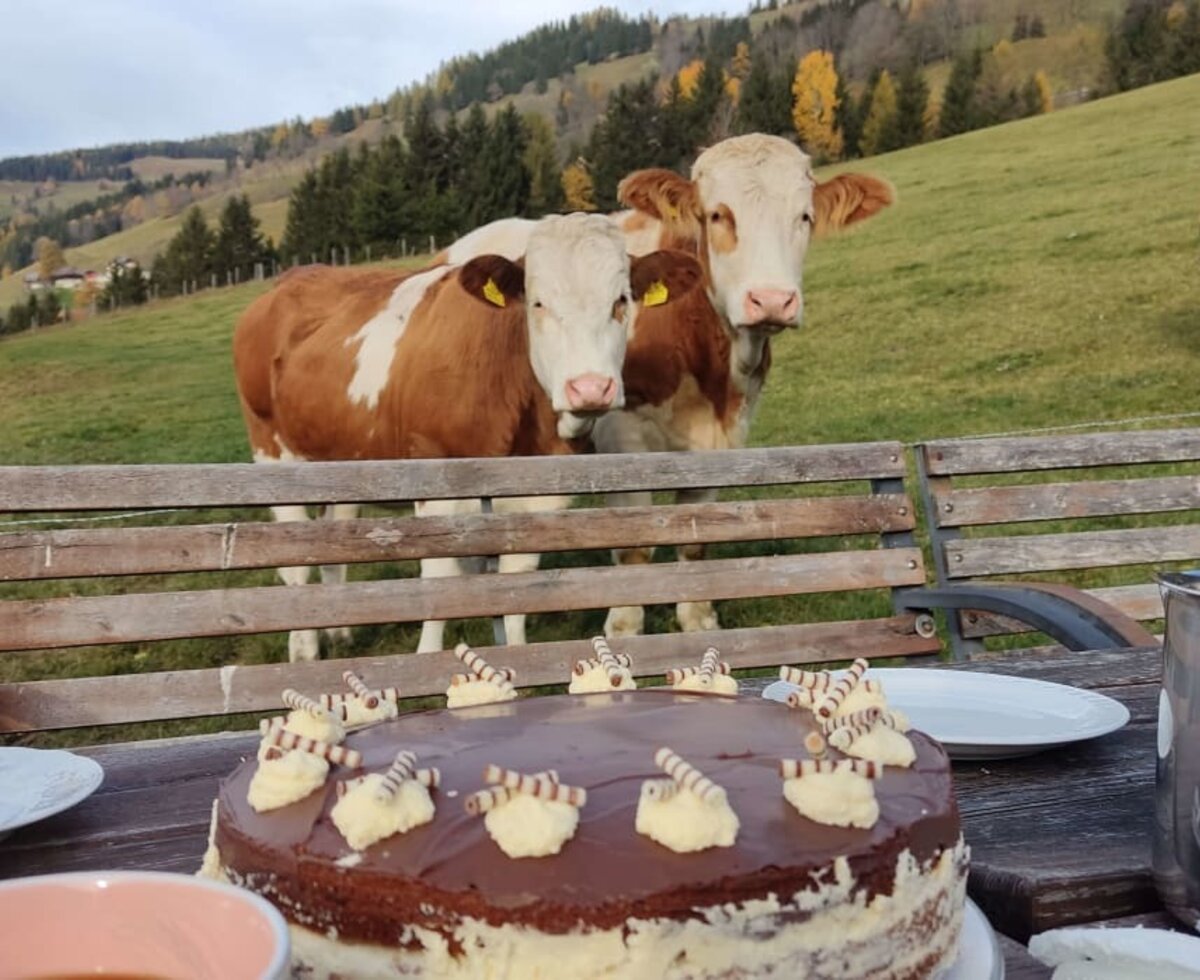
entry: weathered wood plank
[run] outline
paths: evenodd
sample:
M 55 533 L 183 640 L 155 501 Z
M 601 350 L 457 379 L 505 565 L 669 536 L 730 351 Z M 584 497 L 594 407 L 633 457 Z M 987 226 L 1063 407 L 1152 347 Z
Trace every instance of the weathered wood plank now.
M 1200 525 L 1182 525 L 1168 527 L 1138 528 L 984 538 L 961 538 L 946 542 L 944 549 L 951 577 L 956 579 L 1005 574 L 1025 574 L 1045 571 L 1150 564 L 1200 559 Z
M 925 454 L 927 470 L 933 476 L 1092 467 L 1096 466 L 1200 460 L 1200 428 L 1189 429 L 1151 430 L 1074 435 L 948 440 L 927 443 L 918 449 Z
M 314 694 L 342 688 L 341 671 L 353 669 L 373 685 L 399 685 L 406 697 L 445 693 L 450 675 L 462 669 L 450 653 L 331 660 L 313 663 L 231 666 L 226 668 L 64 679 L 0 685 L 0 732 L 9 733 L 280 709 L 280 693 L 286 686 Z M 646 635 L 614 641 L 613 646 L 633 657 L 633 673 L 640 678 L 661 674 L 669 667 L 695 659 L 695 651 L 711 644 L 721 650 L 724 659 L 739 669 L 864 657 L 897 657 L 937 653 L 939 642 L 916 636 L 911 614 L 884 619 L 733 629 L 703 633 Z M 593 654 L 589 640 L 480 650 L 491 662 L 516 668 L 518 687 L 567 683 L 573 662 Z
M 1143 622 L 1161 619 L 1164 614 L 1160 593 L 1156 584 L 1107 587 L 1085 590 L 1090 595 L 1107 603 L 1126 615 Z M 963 635 L 970 638 L 977 638 L 1032 631 L 1028 625 L 1009 618 L 979 611 L 966 611 L 961 614 Z
M 937 495 L 937 520 L 940 527 L 949 527 L 1179 511 L 1200 508 L 1200 477 L 1169 477 L 1159 478 L 957 489 Z
M 890 494 L 861 497 L 850 496 L 594 509 L 525 514 L 504 513 L 331 521 L 257 522 L 158 527 L 78 529 L 0 534 L 0 581 L 263 568 L 520 553 L 781 539 L 910 530 L 914 525 L 914 509 L 906 495 Z
M 0 467 L 0 511 L 42 512 L 170 507 L 207 507 L 407 501 L 429 499 L 596 493 L 705 487 L 755 486 L 898 477 L 906 472 L 902 446 L 893 442 L 680 453 L 650 453 L 511 458 L 257 464 Z
M 741 558 L 614 567 L 574 568 L 450 579 L 412 579 L 110 596 L 19 600 L 0 603 L 0 650 L 21 650 L 359 625 L 601 608 L 620 605 L 728 599 L 896 587 L 923 583 L 924 573 L 918 548 Z

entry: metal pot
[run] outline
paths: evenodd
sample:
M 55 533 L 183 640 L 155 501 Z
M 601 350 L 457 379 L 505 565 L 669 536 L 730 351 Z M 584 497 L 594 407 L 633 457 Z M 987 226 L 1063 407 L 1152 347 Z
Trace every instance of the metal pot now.
M 1156 887 L 1165 905 L 1191 928 L 1200 928 L 1200 571 L 1160 574 L 1159 579 L 1166 616 L 1162 689 L 1159 704 L 1156 782 L 1156 810 L 1153 868 Z

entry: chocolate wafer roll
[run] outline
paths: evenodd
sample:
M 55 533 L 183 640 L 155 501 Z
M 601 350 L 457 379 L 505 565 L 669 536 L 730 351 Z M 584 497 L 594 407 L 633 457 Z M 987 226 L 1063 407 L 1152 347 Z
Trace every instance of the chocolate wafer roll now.
M 286 706 L 294 710 L 304 711 L 318 717 L 324 716 L 328 711 L 318 702 L 301 694 L 293 689 L 288 688 L 282 692 L 281 699 Z
M 405 750 L 400 750 L 397 754 L 388 770 L 384 775 L 379 788 L 379 796 L 384 797 L 393 797 L 398 790 L 402 782 L 413 777 L 416 760 L 415 753 Z
M 826 734 L 841 728 L 856 728 L 862 726 L 866 726 L 868 730 L 880 722 L 883 713 L 879 707 L 873 706 L 846 715 L 831 717 L 822 720 L 822 727 Z
M 706 686 L 710 686 L 714 675 L 718 672 L 720 659 L 719 651 L 714 647 L 708 647 L 702 657 L 701 663 L 697 674 L 704 679 L 702 683 Z
M 655 763 L 684 789 L 690 790 L 706 802 L 714 803 L 725 798 L 725 790 L 718 785 L 668 747 L 664 746 L 657 750 L 655 757 Z
M 467 812 L 473 815 L 480 815 L 509 800 L 515 795 L 516 791 L 503 786 L 492 786 L 468 795 L 464 800 L 464 806 Z
M 643 782 L 641 788 L 641 795 L 644 799 L 656 801 L 665 801 L 675 796 L 680 790 L 679 784 L 672 779 L 650 779 Z
M 362 764 L 362 754 L 358 750 L 332 745 L 326 742 L 300 736 L 283 728 L 271 729 L 266 738 L 272 744 L 288 750 L 298 750 L 317 755 L 334 764 L 344 765 L 350 768 L 360 768 Z

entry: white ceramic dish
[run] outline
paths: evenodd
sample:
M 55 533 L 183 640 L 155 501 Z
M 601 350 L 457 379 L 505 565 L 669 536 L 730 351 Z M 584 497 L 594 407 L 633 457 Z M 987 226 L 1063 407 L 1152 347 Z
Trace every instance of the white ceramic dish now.
M 1200 980 L 1200 938 L 1188 934 L 1153 928 L 1090 928 L 1074 927 L 1049 931 L 1032 937 L 1029 946 L 1030 954 L 1047 965 L 1074 968 L 1073 976 L 1092 976 L 1103 980 Z
M 980 909 L 969 898 L 966 903 L 958 957 L 948 972 L 942 975 L 941 980 L 1004 980 L 1005 972 L 1004 958 L 994 931 Z
M 907 714 L 914 727 L 939 740 L 952 758 L 984 760 L 1016 757 L 1110 733 L 1123 727 L 1129 720 L 1129 710 L 1119 702 L 1099 693 L 1059 684 L 999 674 L 920 668 L 871 668 L 866 676 L 882 682 L 889 704 Z M 763 697 L 783 701 L 794 686 L 778 680 L 765 688 Z
M 103 782 L 103 769 L 92 759 L 65 751 L 0 746 L 0 838 L 15 829 L 56 814 L 80 802 L 96 790 Z

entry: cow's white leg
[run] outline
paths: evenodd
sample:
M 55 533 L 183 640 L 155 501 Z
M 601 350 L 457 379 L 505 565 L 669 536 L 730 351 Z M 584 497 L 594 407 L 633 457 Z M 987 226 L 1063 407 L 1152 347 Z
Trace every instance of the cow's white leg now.
M 319 636 L 317 630 L 300 630 L 290 632 L 288 642 L 289 662 L 312 661 L 319 658 Z M 275 521 L 305 521 L 311 519 L 306 507 L 299 505 L 273 506 L 271 510 Z M 279 576 L 287 586 L 308 584 L 311 569 L 307 566 L 291 566 L 278 569 Z
M 494 501 L 494 510 L 498 513 L 530 513 L 563 510 L 569 506 L 571 498 L 564 496 L 542 496 L 518 498 L 501 498 Z M 498 556 L 498 572 L 502 574 L 536 571 L 540 562 L 540 555 L 536 553 L 513 553 Z M 506 644 L 511 645 L 522 645 L 526 644 L 526 615 L 522 613 L 509 614 L 504 617 Z
M 358 504 L 335 504 L 324 507 L 324 520 L 352 520 L 358 516 L 359 508 Z M 347 565 L 320 566 L 320 577 L 323 584 L 344 584 L 347 579 Z M 342 626 L 324 629 L 325 636 L 332 642 L 350 642 L 352 634 L 349 626 Z
M 677 619 L 681 630 L 687 632 L 714 630 L 719 629 L 719 620 L 711 601 L 679 602 L 676 608 Z M 717 490 L 703 489 L 701 490 L 681 490 L 676 495 L 676 503 L 709 503 L 717 500 Z M 704 544 L 687 544 L 677 546 L 678 561 L 685 562 L 703 560 L 705 549 Z
M 644 630 L 645 615 L 644 608 L 640 606 L 612 607 L 608 613 L 604 628 L 605 635 L 610 638 L 641 634 Z M 614 549 L 613 554 L 614 562 L 618 565 L 647 564 L 652 560 L 654 551 L 651 546 L 625 549 Z M 638 492 L 611 494 L 606 497 L 606 506 L 650 506 L 653 502 L 651 492 Z
M 414 506 L 417 516 L 447 516 L 456 514 L 479 513 L 482 505 L 478 499 L 419 501 Z M 454 577 L 468 573 L 472 570 L 469 562 L 456 558 L 424 558 L 420 560 L 421 578 L 433 578 Z M 423 622 L 416 653 L 436 652 L 445 649 L 445 621 L 430 620 Z

